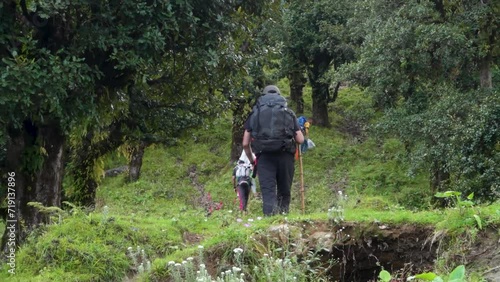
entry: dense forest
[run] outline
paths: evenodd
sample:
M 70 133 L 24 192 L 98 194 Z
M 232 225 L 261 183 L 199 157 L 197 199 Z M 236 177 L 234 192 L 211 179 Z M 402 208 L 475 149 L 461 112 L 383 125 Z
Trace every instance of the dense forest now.
M 205 128 L 219 119 L 230 116 L 231 141 L 225 157 L 232 162 L 238 159 L 242 149 L 243 124 L 264 85 L 285 81 L 291 107 L 298 114 L 309 114 L 314 126 L 326 130 L 332 129 L 340 91 L 355 88 L 368 109 L 355 119 L 371 124 L 370 134 L 374 139 L 393 138 L 402 144 L 402 156 L 410 174 L 425 173 L 428 197 L 449 190 L 473 196 L 476 203 L 491 204 L 499 199 L 500 189 L 500 1 L 488 0 L 475 1 L 417 0 L 400 1 L 380 0 L 250 1 L 246 0 L 46 1 L 2 0 L 0 4 L 0 169 L 0 210 L 5 222 L 15 219 L 12 229 L 6 228 L 2 240 L 2 252 L 10 253 L 9 236 L 14 233 L 17 248 L 39 227 L 52 221 L 45 208 L 62 208 L 63 201 L 90 211 L 97 207 L 96 194 L 102 180 L 103 158 L 120 151 L 128 163 L 126 184 L 140 181 L 145 149 L 156 146 L 175 147 L 186 133 Z M 345 130 L 357 131 L 354 124 Z

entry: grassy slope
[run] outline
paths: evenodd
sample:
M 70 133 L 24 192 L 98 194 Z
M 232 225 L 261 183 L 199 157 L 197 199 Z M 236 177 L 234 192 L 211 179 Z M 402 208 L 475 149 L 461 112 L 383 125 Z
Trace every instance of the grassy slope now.
M 261 214 L 261 202 L 252 198 L 250 205 L 250 216 L 239 216 L 234 193 L 230 183 L 232 164 L 228 162 L 230 139 L 230 123 L 228 118 L 216 121 L 205 128 L 189 134 L 175 147 L 165 148 L 158 146 L 147 148 L 141 180 L 135 183 L 126 183 L 123 176 L 105 179 L 98 192 L 98 209 L 90 215 L 74 209 L 72 213 L 64 215 L 62 223 L 48 226 L 33 236 L 33 240 L 20 249 L 17 255 L 17 273 L 11 281 L 118 281 L 134 272 L 131 268 L 137 267 L 127 255 L 127 247 L 144 249 L 149 259 L 153 260 L 153 277 L 164 277 L 166 273 L 165 264 L 171 260 L 179 261 L 196 253 L 198 243 L 208 248 L 223 243 L 228 248 L 219 251 L 223 254 L 247 242 L 250 234 L 263 231 L 268 226 L 282 221 L 284 217 L 275 217 L 256 220 Z M 422 208 L 428 207 L 427 175 L 422 174 L 411 177 L 407 175 L 407 167 L 402 160 L 402 147 L 396 140 L 377 140 L 368 136 L 361 142 L 334 129 L 325 129 L 313 127 L 310 135 L 318 147 L 305 153 L 303 159 L 303 174 L 306 192 L 306 215 L 300 215 L 300 170 L 297 162 L 295 180 L 293 186 L 291 213 L 287 220 L 327 220 L 329 207 L 343 205 L 345 220 L 371 222 L 375 220 L 390 223 L 412 223 L 430 224 L 462 230 L 472 228 L 476 223 L 470 220 L 472 210 L 460 215 L 455 210 L 437 211 Z M 343 128 L 347 116 L 352 119 L 373 119 L 375 114 L 371 113 L 360 92 L 349 90 L 341 94 L 332 111 L 333 128 Z M 214 201 L 224 203 L 223 209 L 207 217 L 199 202 L 200 197 L 199 188 L 210 193 Z M 481 215 L 484 224 L 500 222 L 499 205 L 482 208 Z M 0 280 L 7 278 L 6 269 L 4 265 L 0 275 Z M 254 220 L 247 229 L 243 224 L 250 218 Z M 338 190 L 348 197 L 339 197 Z M 186 238 L 191 235 L 196 235 L 194 240 Z

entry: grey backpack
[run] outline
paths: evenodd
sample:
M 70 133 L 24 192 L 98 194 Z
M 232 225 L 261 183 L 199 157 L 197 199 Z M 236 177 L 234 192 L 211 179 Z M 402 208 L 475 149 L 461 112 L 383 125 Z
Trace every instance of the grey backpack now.
M 251 142 L 253 151 L 257 154 L 269 152 L 277 152 L 284 151 L 294 153 L 295 151 L 294 131 L 296 119 L 295 114 L 287 106 L 286 98 L 278 94 L 265 94 L 259 98 L 253 109 L 250 120 L 252 142 Z

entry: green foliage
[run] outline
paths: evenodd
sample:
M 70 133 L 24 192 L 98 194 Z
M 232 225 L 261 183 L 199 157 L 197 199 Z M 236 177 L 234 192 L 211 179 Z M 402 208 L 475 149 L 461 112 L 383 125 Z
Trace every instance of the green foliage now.
M 46 233 L 40 236 L 31 238 L 18 254 L 17 259 L 25 263 L 19 264 L 18 275 L 25 278 L 38 277 L 41 281 L 53 279 L 58 275 L 59 282 L 66 279 L 73 281 L 112 281 L 115 277 L 124 275 L 127 270 L 129 262 L 123 252 L 124 234 L 132 235 L 123 224 L 111 222 L 100 223 L 96 217 L 91 218 L 81 215 L 65 218 L 65 224 L 49 226 Z
M 344 25 L 350 14 L 349 5 L 349 1 L 336 1 L 334 6 L 331 0 L 324 0 L 322 1 L 290 1 L 289 5 L 285 7 L 283 15 L 283 22 L 285 29 L 281 36 L 284 43 L 284 47 L 286 55 L 291 57 L 309 67 L 308 64 L 313 63 L 315 59 L 322 54 L 329 54 L 334 60 L 336 68 L 349 59 L 349 46 L 343 45 L 342 38 L 344 35 Z
M 31 234 L 27 241 L 16 255 L 16 261 L 21 262 L 16 270 L 16 277 L 22 281 L 118 281 L 128 273 L 140 273 L 142 264 L 144 272 L 150 269 L 147 262 L 151 253 L 154 258 L 160 254 L 167 254 L 178 249 L 182 242 L 181 233 L 169 218 L 162 221 L 146 219 L 140 221 L 134 214 L 127 216 L 117 214 L 121 210 L 112 206 L 103 208 L 102 212 L 86 214 L 81 210 L 73 206 L 70 210 L 65 210 L 62 214 L 63 220 L 57 224 L 44 226 Z M 142 246 L 137 253 L 136 249 L 138 245 Z M 52 212 L 50 208 L 43 209 Z M 7 270 L 1 272 L 7 275 Z M 133 250 L 128 249 L 133 245 Z
M 410 281 L 416 279 L 420 279 L 425 281 L 442 282 L 465 282 L 466 280 L 465 271 L 465 267 L 464 265 L 460 265 L 455 268 L 450 274 L 442 278 L 442 277 L 437 275 L 437 274 L 430 272 L 418 274 L 414 276 L 409 277 L 408 280 Z
M 84 63 L 84 58 L 70 57 L 64 52 L 53 54 L 45 49 L 38 49 L 35 41 L 31 38 L 25 38 L 21 41 L 22 46 L 21 50 L 11 57 L 3 57 L 2 63 L 3 67 L 2 75 L 0 79 L 0 92 L 5 93 L 25 93 L 20 98 L 14 95 L 1 95 L 0 100 L 4 110 L 0 119 L 1 124 L 20 127 L 23 121 L 28 118 L 37 123 L 42 123 L 54 119 L 60 119 L 65 126 L 70 126 L 74 124 L 74 118 L 85 111 L 88 115 L 93 113 L 91 106 L 92 98 L 88 95 L 78 95 L 91 88 L 91 84 L 101 76 Z M 71 92 L 79 94 L 71 96 Z
M 79 1 L 75 3 L 15 2 L 0 6 L 1 21 L 0 26 L 0 93 L 22 93 L 18 95 L 1 95 L 0 100 L 3 110 L 0 116 L 1 128 L 17 129 L 35 137 L 44 128 L 61 130 L 63 134 L 57 141 L 70 140 L 70 163 L 67 167 L 72 177 L 68 183 L 67 195 L 92 206 L 100 157 L 126 142 L 132 146 L 139 142 L 172 144 L 186 130 L 203 124 L 207 119 L 229 108 L 225 94 L 221 89 L 225 89 L 245 73 L 240 38 L 247 28 L 241 18 L 254 18 L 267 3 L 261 2 L 241 6 L 233 1 L 220 1 L 207 2 L 191 1 L 137 3 L 133 1 L 116 2 L 96 1 Z M 41 162 L 34 158 L 37 148 L 32 149 L 30 140 L 20 144 L 25 161 L 31 165 L 27 178 L 34 178 L 41 168 Z M 26 129 L 26 124 L 32 124 L 33 130 Z
M 244 270 L 246 276 L 265 277 L 266 269 L 273 276 L 285 274 L 303 279 L 305 274 L 311 275 L 320 274 L 322 270 L 313 267 L 319 256 L 313 252 L 300 258 L 287 252 L 286 244 L 268 243 L 272 238 L 260 241 L 251 239 L 267 235 L 269 226 L 283 224 L 295 220 L 299 222 L 317 220 L 371 222 L 378 221 L 394 225 L 411 222 L 426 225 L 446 221 L 447 231 L 463 230 L 464 218 L 457 210 L 433 211 L 407 210 L 401 204 L 403 199 L 393 181 L 408 170 L 397 158 L 404 150 L 400 142 L 394 139 L 386 139 L 380 146 L 374 141 L 354 142 L 332 130 L 312 126 L 311 136 L 318 146 L 303 155 L 306 189 L 306 215 L 300 215 L 299 175 L 297 166 L 294 184 L 291 212 L 287 217 L 258 218 L 261 214 L 262 202 L 252 197 L 249 215 L 243 216 L 237 212 L 236 196 L 230 183 L 232 166 L 229 162 L 230 124 L 228 117 L 199 130 L 194 130 L 181 137 L 175 146 L 154 145 L 146 149 L 142 179 L 134 183 L 126 183 L 124 177 L 105 178 L 98 191 L 97 210 L 89 214 L 71 205 L 63 209 L 62 220 L 38 230 L 17 254 L 16 260 L 22 268 L 17 269 L 17 277 L 26 281 L 116 281 L 135 274 L 138 280 L 153 281 L 168 279 L 172 274 L 167 266 L 169 261 L 181 263 L 189 257 L 199 256 L 197 244 L 206 246 L 202 256 L 206 263 L 219 259 L 219 267 L 213 277 L 236 266 Z M 211 194 L 214 201 L 223 201 L 224 207 L 207 217 L 205 209 L 199 204 L 200 188 Z M 483 207 L 478 205 L 484 228 L 499 224 L 498 206 Z M 407 188 L 407 196 L 426 188 L 427 178 L 415 177 Z M 144 250 L 152 264 L 150 272 L 139 273 L 142 254 L 137 255 L 137 246 Z M 244 249 L 241 267 L 237 262 L 233 251 L 236 247 Z M 395 175 L 387 178 L 384 185 L 378 184 L 384 171 L 393 171 Z M 289 258 L 291 267 L 277 267 L 276 259 L 282 260 L 280 266 Z M 331 211 L 330 218 L 327 210 L 333 207 L 343 207 L 342 212 Z M 121 165 L 125 161 L 113 157 L 113 165 Z M 99 260 L 102 264 L 90 265 L 89 258 Z M 397 161 L 397 165 L 385 167 L 385 163 Z M 370 170 L 358 171 L 371 162 Z M 132 258 L 129 248 L 131 246 L 137 261 Z M 466 222 L 468 227 L 476 224 L 471 216 L 472 222 Z M 364 185 L 377 188 L 360 188 Z M 377 170 L 377 164 L 385 169 Z M 383 191 L 394 189 L 389 194 Z M 340 198 L 338 191 L 344 192 Z M 198 265 L 195 258 L 194 267 Z
M 442 277 L 432 272 L 427 272 L 414 275 L 407 278 L 407 281 L 412 281 L 416 279 L 419 280 L 437 282 L 463 282 L 467 281 L 465 274 L 465 265 L 460 265 L 455 268 L 448 276 Z M 392 281 L 391 275 L 387 270 L 383 270 L 378 274 L 379 281 L 386 282 Z
M 457 90 L 446 87 L 441 87 L 433 90 L 439 98 L 435 103 L 433 107 L 419 113 L 414 113 L 414 103 L 410 102 L 390 112 L 382 128 L 386 127 L 397 134 L 412 151 L 409 155 L 414 170 L 420 168 L 430 169 L 430 164 L 437 162 L 442 164 L 438 169 L 447 172 L 450 176 L 443 185 L 455 186 L 453 189 L 469 194 L 474 191 L 478 200 L 493 200 L 498 192 L 498 182 L 499 168 L 495 161 L 498 157 L 498 151 L 495 147 L 498 139 L 497 132 L 496 112 L 499 104 L 495 92 L 485 91 L 474 91 L 460 94 Z
M 461 196 L 462 194 L 461 192 L 453 191 L 448 191 L 444 192 L 440 192 L 436 193 L 435 197 L 449 199 L 452 201 L 451 206 L 458 207 L 460 215 L 465 217 L 465 220 L 467 225 L 471 225 L 470 222 L 472 218 L 480 231 L 483 227 L 483 224 L 481 218 L 478 213 L 474 208 L 474 204 L 472 201 L 474 197 L 474 193 L 469 194 L 466 199 L 467 200 L 462 200 Z M 469 223 L 467 224 L 467 220 Z
M 23 151 L 23 155 L 21 156 L 22 164 L 22 169 L 27 172 L 29 173 L 33 173 L 38 171 L 41 169 L 44 162 L 44 158 L 46 157 L 45 149 L 39 145 L 35 144 L 36 145 L 29 146 Z
M 315 105 L 312 112 L 316 125 L 329 127 L 327 104 L 337 98 L 329 93 L 329 84 L 332 78 L 326 74 L 331 67 L 337 68 L 352 59 L 353 52 L 351 47 L 344 38 L 346 22 L 352 11 L 352 1 L 339 1 L 323 0 L 321 1 L 289 1 L 283 10 L 282 26 L 279 33 L 275 36 L 277 40 L 283 43 L 282 51 L 283 55 L 281 59 L 282 76 L 289 76 L 295 73 L 306 73 L 312 89 L 312 99 Z
M 312 126 L 311 137 L 318 146 L 303 155 L 303 175 L 295 174 L 291 216 L 296 216 L 300 208 L 299 177 L 304 177 L 306 188 L 306 211 L 338 223 L 344 219 L 435 222 L 437 216 L 446 215 L 446 228 L 460 230 L 498 224 L 498 211 L 492 216 L 480 216 L 472 202 L 472 195 L 479 201 L 496 201 L 499 191 L 500 167 L 498 70 L 499 46 L 496 34 L 499 24 L 499 4 L 495 1 L 404 1 L 376 0 L 356 1 L 176 1 L 139 3 L 127 0 L 122 2 L 94 1 L 61 2 L 19 1 L 0 3 L 0 94 L 0 126 L 0 172 L 5 170 L 6 147 L 12 132 L 30 135 L 23 144 L 20 169 L 30 178 L 37 175 L 47 159 L 47 144 L 37 144 L 36 131 L 48 128 L 62 129 L 72 154 L 79 149 L 84 152 L 65 167 L 76 172 L 72 189 L 86 191 L 86 180 L 98 180 L 104 166 L 101 157 L 123 143 L 130 148 L 141 141 L 158 144 L 147 149 L 141 181 L 126 184 L 123 177 L 105 179 L 98 192 L 97 213 L 86 214 L 72 206 L 72 212 L 38 203 L 30 204 L 42 212 L 59 216 L 57 224 L 37 229 L 19 255 L 21 279 L 34 276 L 39 280 L 115 280 L 123 278 L 131 266 L 140 267 L 124 255 L 128 246 L 141 244 L 155 260 L 173 252 L 179 257 L 192 250 L 182 238 L 188 231 L 203 234 L 215 247 L 225 238 L 231 243 L 220 248 L 244 244 L 252 229 L 235 224 L 235 197 L 230 184 L 231 165 L 226 156 L 231 137 L 226 111 L 235 108 L 228 101 L 249 101 L 259 85 L 274 77 L 306 67 L 314 90 L 312 102 L 306 96 L 306 112 L 334 98 L 316 90 L 332 81 L 344 81 L 361 86 L 343 90 L 330 110 L 336 131 Z M 432 188 L 455 190 L 434 195 L 453 200 L 458 210 L 448 209 L 441 213 L 421 212 L 416 215 L 406 209 L 417 211 L 428 207 L 435 190 L 429 189 L 429 178 L 435 181 Z M 221 201 L 227 209 L 208 217 L 203 202 L 209 193 L 214 201 Z M 116 143 L 97 150 L 115 125 L 118 130 Z M 493 74 L 491 88 L 477 77 L 488 72 Z M 260 213 L 260 200 L 251 199 L 250 213 Z M 283 276 L 295 269 L 275 268 L 270 272 Z M 153 275 L 166 276 L 164 264 Z M 463 272 L 459 269 L 447 278 L 457 279 Z M 255 254 L 245 258 L 251 262 L 261 261 Z M 276 62 L 281 62 L 281 73 L 275 73 Z M 230 265 L 232 257 L 226 250 L 224 257 Z M 26 131 L 26 124 L 33 124 L 33 132 Z M 122 158 L 108 163 L 121 164 Z M 461 194 L 471 195 L 462 201 Z M 278 84 L 285 90 L 287 82 Z
M 247 227 L 254 235 L 248 237 L 249 233 L 236 226 L 228 226 L 226 232 L 220 233 L 221 238 L 217 240 L 218 244 L 208 248 L 201 245 L 197 247 L 198 255 L 193 255 L 196 251 L 192 250 L 192 256 L 181 258 L 181 263 L 171 259 L 167 264 L 160 264 L 160 269 L 157 268 L 151 276 L 157 279 L 161 279 L 162 268 L 167 268 L 169 276 L 175 281 L 245 281 L 249 280 L 254 281 L 308 281 L 312 279 L 316 281 L 323 281 L 325 273 L 311 267 L 314 263 L 319 261 L 317 254 L 312 251 L 301 257 L 297 253 L 289 251 L 290 245 L 282 240 L 279 244 L 272 235 L 266 234 L 266 230 L 256 227 Z M 217 255 L 218 262 L 216 275 L 210 275 L 207 270 L 212 263 L 206 259 L 208 255 L 211 259 Z
M 496 116 L 498 104 L 498 85 L 477 90 L 484 82 L 479 82 L 479 73 L 492 73 L 498 62 L 498 41 L 492 38 L 488 44 L 482 35 L 491 34 L 491 28 L 498 25 L 499 17 L 494 11 L 498 10 L 498 4 L 447 3 L 438 5 L 431 1 L 410 1 L 403 3 L 388 1 L 363 1 L 357 3 L 354 15 L 348 20 L 352 38 L 359 46 L 358 60 L 351 64 L 343 66 L 336 75 L 365 87 L 366 92 L 371 94 L 377 108 L 387 111 L 385 122 L 378 128 L 402 140 L 414 169 L 428 170 L 433 189 L 444 189 L 448 186 L 465 193 L 476 192 L 477 200 L 490 201 L 496 198 L 498 191 L 498 150 L 494 147 L 500 138 L 496 135 L 498 123 Z M 481 36 L 471 30 L 481 30 Z
M 474 205 L 473 204 L 472 200 L 474 196 L 474 193 L 471 193 L 471 194 L 467 196 L 467 200 L 463 200 L 461 199 L 461 195 L 462 193 L 455 191 L 448 191 L 444 192 L 439 192 L 435 194 L 435 197 L 442 198 L 449 198 L 453 200 L 453 205 L 460 208 L 460 210 L 467 209 L 465 208 L 470 208 Z
M 379 276 L 378 276 L 380 280 L 380 281 L 385 282 L 390 282 L 391 280 L 391 274 L 387 271 L 386 270 L 382 270 L 379 274 Z

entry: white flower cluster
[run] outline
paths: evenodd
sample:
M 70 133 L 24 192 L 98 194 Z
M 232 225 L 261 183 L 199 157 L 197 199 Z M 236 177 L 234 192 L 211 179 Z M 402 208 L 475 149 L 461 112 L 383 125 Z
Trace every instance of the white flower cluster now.
M 151 263 L 147 258 L 145 251 L 139 246 L 138 245 L 135 252 L 131 246 L 127 250 L 127 255 L 132 259 L 134 268 L 137 268 L 138 273 L 142 273 L 151 271 Z
M 170 271 L 174 282 L 194 281 L 199 282 L 244 282 L 244 278 L 245 276 L 241 268 L 235 266 L 230 269 L 223 272 L 214 280 L 208 272 L 204 263 L 200 263 L 196 272 L 193 263 L 194 259 L 193 257 L 189 257 L 180 263 L 172 261 L 167 262 L 167 267 Z M 243 252 L 243 249 L 239 248 L 235 248 L 233 251 L 238 258 Z M 200 258 L 204 257 L 202 251 L 203 253 L 204 248 L 202 245 L 198 245 L 198 250 L 200 253 Z

